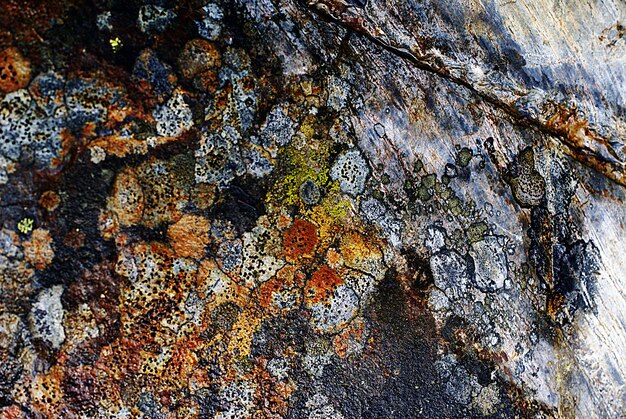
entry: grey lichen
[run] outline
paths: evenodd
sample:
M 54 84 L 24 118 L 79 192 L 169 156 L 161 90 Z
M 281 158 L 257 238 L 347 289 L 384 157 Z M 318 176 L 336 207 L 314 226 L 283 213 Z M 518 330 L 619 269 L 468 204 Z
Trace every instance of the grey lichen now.
M 48 289 L 41 291 L 32 307 L 29 318 L 33 337 L 40 339 L 47 344 L 53 349 L 58 349 L 65 340 L 66 336 L 63 324 L 64 310 L 61 301 L 61 296 L 64 288 L 60 285 L 56 285 Z
M 363 192 L 369 171 L 368 163 L 357 149 L 352 149 L 341 154 L 337 159 L 331 169 L 331 178 L 339 182 L 341 191 L 352 196 L 357 196 Z

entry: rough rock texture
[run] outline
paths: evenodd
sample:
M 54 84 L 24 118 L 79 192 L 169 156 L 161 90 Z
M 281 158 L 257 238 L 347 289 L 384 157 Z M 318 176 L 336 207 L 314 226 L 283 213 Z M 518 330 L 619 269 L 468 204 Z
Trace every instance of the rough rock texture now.
M 618 0 L 585 3 L 542 0 L 428 0 L 413 2 L 344 0 L 32 1 L 6 0 L 0 10 L 0 418 L 61 417 L 375 418 L 442 417 L 626 417 L 626 260 L 626 71 L 625 4 Z

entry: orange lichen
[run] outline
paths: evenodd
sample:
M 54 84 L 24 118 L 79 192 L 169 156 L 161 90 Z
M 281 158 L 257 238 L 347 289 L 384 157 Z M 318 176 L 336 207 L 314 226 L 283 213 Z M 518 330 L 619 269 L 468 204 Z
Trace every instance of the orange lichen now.
M 58 207 L 60 203 L 60 197 L 56 192 L 52 191 L 45 191 L 41 196 L 39 200 L 40 205 L 45 209 L 50 212 L 55 211 Z
M 371 255 L 373 250 L 364 236 L 357 233 L 349 233 L 342 238 L 340 249 L 340 252 L 347 264 L 355 263 Z
M 202 258 L 205 252 L 205 248 L 209 242 L 209 231 L 210 225 L 209 220 L 203 217 L 194 215 L 184 215 L 178 222 L 170 226 L 167 234 L 173 248 L 177 255 L 198 259 Z
M 292 222 L 292 218 L 287 214 L 283 213 L 279 213 L 277 217 L 277 225 L 278 229 L 282 231 L 286 229 L 290 226 Z
M 343 281 L 336 271 L 323 264 L 306 283 L 304 292 L 306 304 L 310 306 L 317 303 L 326 302 L 332 295 L 336 288 L 343 283 Z
M 30 80 L 31 72 L 30 64 L 16 48 L 11 47 L 6 49 L 0 53 L 0 91 L 6 93 L 12 92 L 27 86 Z
M 356 352 L 359 348 L 364 347 L 366 335 L 365 323 L 362 317 L 357 317 L 345 328 L 338 334 L 333 337 L 333 345 L 335 352 L 339 357 L 344 358 L 349 355 Z
M 221 55 L 216 45 L 208 41 L 201 39 L 195 39 L 188 42 L 185 46 L 179 58 L 181 65 L 182 75 L 187 79 L 191 79 L 221 65 Z
M 337 252 L 337 250 L 333 248 L 329 248 L 326 254 L 326 260 L 328 264 L 331 268 L 335 268 L 339 266 L 343 263 L 342 255 L 341 254 Z
M 29 241 L 23 242 L 24 250 L 24 255 L 27 261 L 38 270 L 42 270 L 51 263 L 54 256 L 54 252 L 51 247 L 52 239 L 48 230 L 38 228 L 33 231 Z
M 284 232 L 283 239 L 283 243 L 285 254 L 289 259 L 296 260 L 302 257 L 309 257 L 313 256 L 318 240 L 316 226 L 308 221 L 300 219 L 294 221 L 291 227 Z
M 229 334 L 228 351 L 231 354 L 236 357 L 245 357 L 250 355 L 252 340 L 253 335 L 261 324 L 263 318 L 254 307 L 246 307 L 243 313 L 238 317 L 237 321 L 233 326 Z
M 119 223 L 123 226 L 130 226 L 139 223 L 142 217 L 144 209 L 144 196 L 142 188 L 133 169 L 125 169 L 118 174 L 114 187 L 112 196 L 108 199 L 108 207 L 116 216 Z
M 64 394 L 61 386 L 63 374 L 63 366 L 57 365 L 49 369 L 48 373 L 42 373 L 36 376 L 31 388 L 31 393 L 32 403 L 39 413 L 47 417 L 59 417 L 60 409 Z
M 356 232 L 351 232 L 344 235 L 341 240 L 340 251 L 344 261 L 345 266 L 364 271 L 377 277 L 384 269 L 383 256 L 378 243 L 374 240 Z
M 277 272 L 276 276 L 267 281 L 260 286 L 257 293 L 260 306 L 271 314 L 275 315 L 289 310 L 293 308 L 290 304 L 298 304 L 301 298 L 301 289 L 304 284 L 305 277 L 303 272 L 298 270 L 293 265 L 288 265 Z
M 21 408 L 17 405 L 11 405 L 0 409 L 0 418 L 5 419 L 16 419 L 25 417 L 25 415 L 21 410 Z

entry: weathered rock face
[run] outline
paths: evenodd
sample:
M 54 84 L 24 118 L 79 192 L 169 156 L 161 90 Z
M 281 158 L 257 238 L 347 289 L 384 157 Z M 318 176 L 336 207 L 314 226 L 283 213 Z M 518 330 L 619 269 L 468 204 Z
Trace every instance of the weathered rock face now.
M 2 417 L 513 417 L 620 417 L 626 414 L 626 296 L 625 120 L 626 60 L 622 2 L 607 0 L 581 6 L 547 1 L 492 2 L 436 0 L 404 4 L 382 1 L 194 1 L 19 2 L 8 0 L 0 17 L 0 98 L 0 410 Z

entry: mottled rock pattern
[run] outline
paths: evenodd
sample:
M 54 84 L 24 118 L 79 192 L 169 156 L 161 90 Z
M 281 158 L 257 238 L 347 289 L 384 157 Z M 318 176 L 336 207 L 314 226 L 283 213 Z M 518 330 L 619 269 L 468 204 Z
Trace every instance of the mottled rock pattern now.
M 619 417 L 625 416 L 626 278 L 625 141 L 624 3 L 612 0 L 584 4 L 544 1 L 429 0 L 418 2 L 320 0 L 310 1 L 7 1 L 0 6 L 0 412 L 1 418 L 58 417 L 270 417 L 349 418 L 372 417 Z

